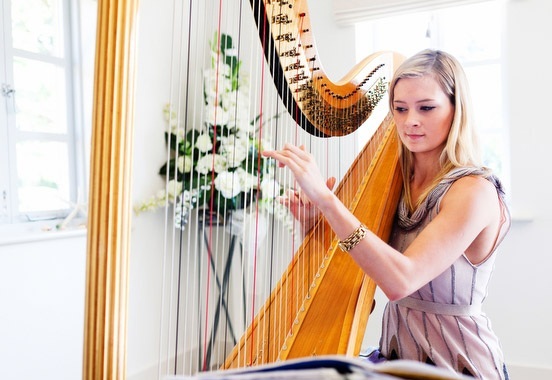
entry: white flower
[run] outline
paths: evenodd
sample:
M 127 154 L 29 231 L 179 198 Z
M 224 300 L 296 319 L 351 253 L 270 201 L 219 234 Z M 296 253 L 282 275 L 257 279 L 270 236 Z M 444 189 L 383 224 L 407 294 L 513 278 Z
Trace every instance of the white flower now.
M 205 120 L 208 124 L 213 125 L 227 125 L 230 119 L 230 113 L 222 107 L 210 104 L 205 108 Z
M 185 138 L 185 130 L 183 127 L 179 126 L 177 114 L 172 108 L 170 103 L 167 103 L 163 109 L 164 117 L 168 125 L 169 130 L 172 134 L 176 135 L 179 142 L 183 141 Z
M 241 188 L 238 175 L 233 172 L 228 172 L 226 171 L 219 174 L 214 181 L 215 187 L 221 194 L 224 198 L 232 198 L 236 196 L 241 192 Z
M 183 207 L 190 208 L 190 209 L 194 208 L 195 204 L 197 200 L 196 190 L 195 189 L 191 191 L 187 190 L 184 190 L 181 195 L 181 203 Z
M 166 194 L 164 190 L 151 197 L 147 200 L 141 203 L 134 206 L 134 210 L 136 214 L 147 211 L 153 211 L 164 206 L 166 202 L 165 194 Z
M 179 156 L 177 162 L 178 171 L 181 173 L 188 173 L 191 171 L 193 163 L 191 157 L 189 156 Z
M 264 178 L 261 182 L 260 187 L 261 185 L 261 190 L 262 198 L 274 198 L 279 195 L 280 195 L 280 186 L 278 182 L 274 179 L 272 178 Z
M 182 191 L 182 183 L 173 179 L 168 182 L 167 187 L 167 198 L 173 202 L 176 198 Z
M 238 87 L 242 92 L 248 96 L 249 95 L 250 83 L 250 78 L 248 73 L 240 71 L 240 74 L 238 78 Z
M 240 182 L 241 187 L 243 192 L 248 192 L 252 189 L 258 188 L 257 187 L 258 177 L 253 174 L 248 172 L 242 168 L 239 168 L 235 171 L 238 175 Z
M 199 135 L 196 141 L 196 147 L 200 152 L 204 153 L 208 152 L 212 150 L 213 146 L 211 138 L 209 135 L 210 134 L 202 133 L 203 134 Z
M 163 111 L 164 117 L 167 122 L 168 123 L 171 130 L 175 130 L 178 129 L 177 114 L 173 109 L 172 111 L 171 104 L 167 103 L 163 109 Z
M 230 93 L 222 99 L 223 101 L 223 107 L 229 111 L 229 117 L 228 124 L 231 128 L 235 128 L 239 130 L 243 130 L 249 133 L 254 133 L 254 126 L 251 122 L 252 117 L 250 113 L 250 106 L 251 100 L 246 93 L 239 89 L 237 91 Z
M 219 103 L 224 110 L 230 110 L 234 111 L 236 106 L 236 91 L 232 91 L 220 94 L 219 95 Z
M 225 64 L 219 64 L 218 68 L 208 69 L 204 70 L 204 87 L 205 93 L 209 100 L 217 95 L 225 92 L 230 92 L 232 89 L 232 83 L 230 79 L 230 73 L 231 71 L 229 66 Z
M 207 154 L 199 159 L 196 164 L 195 170 L 201 174 L 206 174 L 210 173 L 214 165 L 214 173 L 220 173 L 226 170 L 227 165 L 225 157 L 217 154 L 213 155 L 211 154 Z
M 242 143 L 241 139 L 235 138 L 229 138 L 225 141 L 228 143 L 221 145 L 221 153 L 226 159 L 228 167 L 234 168 L 240 166 L 243 161 L 247 158 L 247 146 Z
M 238 54 L 238 50 L 235 48 L 228 48 L 225 50 L 225 54 L 228 56 L 237 56 Z
M 235 109 L 242 110 L 248 114 L 250 109 L 251 100 L 247 94 L 247 93 L 239 89 L 221 94 L 220 98 L 221 104 L 227 110 L 231 109 Z
M 255 128 L 256 128 L 255 124 L 250 121 L 249 119 L 241 118 L 239 119 L 229 121 L 231 125 L 239 131 L 247 134 L 248 135 L 253 135 L 255 132 Z
M 217 154 L 215 155 L 214 168 L 215 173 L 220 173 L 226 170 L 227 168 L 227 162 L 224 156 Z
M 274 180 L 276 166 L 273 160 L 262 159 L 262 174 L 253 170 L 257 163 L 250 163 L 246 160 L 258 158 L 248 157 L 254 149 L 271 150 L 270 132 L 263 133 L 263 140 L 259 141 L 256 133 L 260 127 L 260 122 L 268 125 L 269 117 L 266 121 L 252 114 L 256 106 L 250 96 L 251 84 L 247 73 L 233 71 L 231 67 L 225 63 L 227 59 L 237 53 L 227 46 L 225 50 L 219 51 L 219 41 L 216 37 L 211 44 L 211 68 L 203 71 L 203 107 L 204 117 L 202 122 L 207 128 L 195 130 L 198 134 L 194 146 L 182 125 L 184 117 L 179 113 L 181 106 L 169 103 L 164 107 L 163 112 L 172 139 L 176 138 L 177 144 L 169 147 L 182 183 L 174 179 L 168 182 L 166 188 L 135 208 L 137 212 L 155 209 L 169 203 L 177 204 L 189 208 L 206 206 L 206 195 L 213 185 L 217 192 L 214 196 L 231 199 L 243 192 L 245 197 L 253 197 L 252 190 L 258 190 L 260 209 L 267 213 L 271 213 L 287 225 L 294 221 L 287 208 L 274 199 L 282 191 L 279 183 Z M 217 136 L 216 145 L 211 135 L 216 132 Z M 189 153 L 193 147 L 198 149 L 193 155 Z M 163 166 L 167 167 L 173 163 L 172 159 Z M 247 166 L 251 172 L 246 171 L 242 166 Z M 216 207 L 221 207 L 221 203 L 217 201 Z
M 225 63 L 224 58 L 221 51 L 216 47 L 212 47 L 210 52 L 211 58 L 211 69 L 204 70 L 204 73 L 211 76 L 215 76 L 216 71 L 218 70 L 219 74 L 224 76 L 229 77 L 231 72 L 231 67 Z M 217 60 L 219 61 L 217 66 Z

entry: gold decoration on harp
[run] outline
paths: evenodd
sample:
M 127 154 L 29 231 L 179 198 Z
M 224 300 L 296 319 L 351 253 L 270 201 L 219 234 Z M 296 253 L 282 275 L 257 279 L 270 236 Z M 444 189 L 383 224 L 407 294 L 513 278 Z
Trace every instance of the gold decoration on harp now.
M 276 83 L 283 83 L 280 78 L 285 78 L 285 85 L 277 88 L 291 115 L 297 115 L 300 108 L 301 126 L 310 133 L 319 136 L 342 136 L 353 132 L 367 120 L 376 106 L 385 96 L 392 71 L 392 65 L 386 55 L 376 55 L 368 57 L 353 68 L 348 75 L 338 82 L 332 82 L 324 72 L 317 54 L 306 1 L 250 1 L 256 15 L 261 15 L 257 21 L 261 41 L 267 41 L 272 38 L 273 44 L 266 43 L 265 52 L 269 61 L 279 61 L 279 65 L 270 65 Z

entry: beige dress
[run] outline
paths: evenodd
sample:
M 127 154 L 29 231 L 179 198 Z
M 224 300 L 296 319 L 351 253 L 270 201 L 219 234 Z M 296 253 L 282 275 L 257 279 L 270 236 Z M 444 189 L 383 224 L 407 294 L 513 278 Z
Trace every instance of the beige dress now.
M 440 275 L 409 296 L 396 302 L 389 302 L 384 311 L 380 351 L 388 359 L 409 359 L 433 364 L 481 379 L 508 379 L 500 344 L 491 327 L 490 321 L 481 308 L 482 304 L 486 297 L 490 279 L 493 271 L 497 247 L 502 240 L 510 225 L 510 217 L 504 201 L 500 182 L 492 176 L 489 180 L 495 184 L 502 208 L 503 223 L 494 248 L 485 261 L 476 265 L 472 264 L 465 255 L 460 256 L 453 265 Z M 430 195 L 424 204 L 411 216 L 407 215 L 403 204 L 399 206 L 399 211 L 390 244 L 402 253 L 439 211 L 440 201 L 455 180 L 466 175 L 477 175 L 481 173 L 477 168 L 460 168 L 452 171 Z

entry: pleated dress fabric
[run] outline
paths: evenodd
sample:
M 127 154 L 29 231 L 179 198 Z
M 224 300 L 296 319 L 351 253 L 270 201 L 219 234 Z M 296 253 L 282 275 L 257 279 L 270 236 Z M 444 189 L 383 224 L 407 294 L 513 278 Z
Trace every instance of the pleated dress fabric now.
M 495 184 L 502 208 L 503 222 L 493 250 L 484 261 L 476 265 L 472 264 L 465 255 L 460 256 L 446 271 L 409 296 L 396 302 L 389 302 L 384 311 L 380 349 L 382 354 L 388 359 L 409 359 L 429 363 L 481 379 L 508 379 L 500 343 L 491 326 L 491 322 L 482 309 L 494 267 L 497 247 L 502 240 L 510 225 L 510 219 L 500 182 L 493 176 L 489 180 Z M 481 175 L 482 170 L 475 168 L 459 168 L 450 172 L 413 214 L 409 215 L 401 201 L 390 244 L 402 253 L 439 211 L 439 204 L 451 185 L 458 179 L 468 175 Z

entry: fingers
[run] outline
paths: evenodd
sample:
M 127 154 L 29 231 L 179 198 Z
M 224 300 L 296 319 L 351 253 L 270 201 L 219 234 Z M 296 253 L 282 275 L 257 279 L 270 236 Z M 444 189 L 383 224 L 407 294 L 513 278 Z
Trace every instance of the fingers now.
M 304 159 L 310 157 L 310 153 L 306 151 L 306 149 L 304 145 L 297 146 L 292 144 L 286 143 L 283 149 L 287 150 L 300 157 Z
M 283 195 L 277 197 L 278 200 L 283 204 L 288 204 L 293 200 L 295 200 L 295 191 L 291 189 L 289 189 L 285 191 Z
M 306 150 L 304 144 L 299 147 L 292 144 L 286 143 L 281 150 L 265 151 L 261 152 L 263 156 L 273 158 L 277 160 L 280 164 L 280 166 L 288 166 L 291 164 L 299 164 L 304 161 L 309 162 L 311 161 L 311 155 Z
M 277 199 L 278 202 L 287 208 L 290 208 L 291 204 L 291 203 L 290 199 L 286 196 L 278 196 Z
M 293 162 L 294 155 L 290 154 L 289 150 L 286 150 L 285 147 L 281 150 L 263 151 L 262 154 L 263 156 L 274 159 L 277 161 L 279 167 L 281 168 L 285 166 L 290 166 L 294 161 Z
M 291 205 L 292 203 L 295 204 L 301 205 L 311 203 L 308 199 L 303 193 L 298 190 L 288 189 L 285 193 L 285 195 L 281 197 L 280 202 L 281 203 L 287 206 Z
M 333 190 L 334 187 L 336 182 L 336 178 L 334 177 L 329 177 L 326 182 L 327 187 L 331 190 Z
M 304 172 L 312 171 L 316 169 L 312 164 L 314 164 L 312 157 L 306 150 L 304 145 L 298 146 L 300 147 L 290 144 L 285 144 L 282 150 L 264 151 L 261 153 L 266 157 L 271 157 L 278 161 L 278 166 L 281 167 L 288 166 L 296 176 Z M 290 198 L 293 196 L 303 203 L 310 203 L 310 200 L 305 196 L 303 192 L 298 192 L 295 194 L 289 193 L 286 195 Z M 336 177 L 329 177 L 326 181 L 327 188 L 332 191 L 336 183 Z
M 294 194 L 288 193 L 287 195 L 292 205 L 304 206 L 312 203 L 316 203 L 316 199 L 320 199 L 327 189 L 332 190 L 336 181 L 333 177 L 326 180 L 323 178 L 313 156 L 305 150 L 305 146 L 297 146 L 290 144 L 285 144 L 281 150 L 267 151 L 262 153 L 264 156 L 273 158 L 278 161 L 278 167 L 288 167 L 293 174 L 298 185 L 302 190 Z

